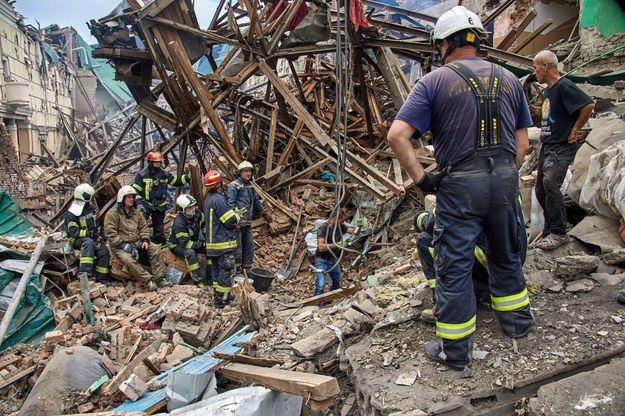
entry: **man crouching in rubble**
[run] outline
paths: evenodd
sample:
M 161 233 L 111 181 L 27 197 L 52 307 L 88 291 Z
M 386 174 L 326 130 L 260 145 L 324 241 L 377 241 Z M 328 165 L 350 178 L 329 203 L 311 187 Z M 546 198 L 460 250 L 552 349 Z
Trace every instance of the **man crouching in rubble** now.
M 237 231 L 241 218 L 228 204 L 224 191 L 220 171 L 212 170 L 206 173 L 204 177 L 204 185 L 209 191 L 204 203 L 204 212 L 206 224 L 206 245 L 207 257 L 211 259 L 214 294 L 214 306 L 223 307 L 229 304 L 234 299 L 230 293 L 235 269 L 235 261 L 234 252 L 237 247 Z
M 131 275 L 137 280 L 145 282 L 147 289 L 153 291 L 160 287 L 169 287 L 173 285 L 166 277 L 166 270 L 161 256 L 160 245 L 149 243 L 150 232 L 145 219 L 136 206 L 135 200 L 137 193 L 131 186 L 124 186 L 117 192 L 117 205 L 106 214 L 104 225 L 105 234 L 110 244 L 113 253 L 117 256 L 126 264 Z M 148 273 L 139 262 L 139 249 L 147 251 L 152 274 Z
M 64 218 L 64 222 L 69 240 L 69 244 L 72 248 L 80 250 L 80 260 L 79 273 L 86 275 L 87 281 L 93 276 L 94 262 L 94 257 L 98 259 L 95 267 L 95 276 L 96 282 L 106 284 L 113 284 L 113 282 L 109 277 L 109 252 L 103 240 L 103 236 L 97 221 L 97 215 L 93 207 L 90 202 L 96 190 L 90 185 L 86 183 L 77 186 L 74 191 L 74 199 Z
M 330 275 L 332 282 L 330 291 L 336 290 L 341 288 L 341 280 L 340 259 L 343 249 L 348 245 L 344 239 L 344 235 L 349 233 L 358 234 L 361 229 L 344 224 L 348 216 L 344 209 L 340 209 L 338 213 L 334 211 L 330 214 L 328 222 L 322 224 L 317 231 L 317 248 L 314 265 L 315 273 L 315 288 L 314 295 L 317 296 L 323 294 L 326 273 Z

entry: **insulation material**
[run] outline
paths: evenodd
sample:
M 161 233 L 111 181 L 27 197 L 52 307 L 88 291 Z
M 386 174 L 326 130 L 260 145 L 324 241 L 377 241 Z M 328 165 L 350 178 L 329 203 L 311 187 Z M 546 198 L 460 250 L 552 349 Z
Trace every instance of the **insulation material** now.
M 591 156 L 587 177 L 581 192 L 579 205 L 587 211 L 601 215 L 605 217 L 618 220 L 625 217 L 625 168 L 625 142 L 619 142 L 607 148 L 601 152 Z

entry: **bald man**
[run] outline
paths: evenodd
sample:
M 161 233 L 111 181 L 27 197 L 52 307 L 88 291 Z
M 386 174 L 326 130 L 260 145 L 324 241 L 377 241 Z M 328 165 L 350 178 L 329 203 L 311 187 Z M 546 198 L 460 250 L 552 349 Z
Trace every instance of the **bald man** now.
M 541 145 L 536 182 L 536 196 L 544 212 L 544 226 L 542 238 L 536 243 L 536 247 L 546 250 L 554 249 L 568 241 L 566 211 L 563 196 L 560 189 L 569 166 L 573 161 L 580 144 L 580 131 L 588 120 L 594 108 L 593 100 L 568 79 L 561 77 L 557 67 L 559 61 L 553 52 L 546 50 L 538 53 L 533 61 L 534 73 L 539 83 L 546 84 L 547 88 L 543 92 L 543 101 L 541 115 Z

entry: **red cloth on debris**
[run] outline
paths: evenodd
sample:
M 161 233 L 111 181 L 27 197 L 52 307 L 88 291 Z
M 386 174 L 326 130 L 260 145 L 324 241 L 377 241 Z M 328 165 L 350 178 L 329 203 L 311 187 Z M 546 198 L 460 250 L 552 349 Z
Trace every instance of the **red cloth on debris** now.
M 367 28 L 372 26 L 366 17 L 363 10 L 363 6 L 361 0 L 350 0 L 349 7 L 349 14 L 350 20 L 353 25 L 356 32 L 358 31 L 360 27 Z
M 298 10 L 293 18 L 287 27 L 286 31 L 290 31 L 294 29 L 304 18 L 309 12 L 309 10 L 305 2 L 302 2 Z M 278 19 L 283 13 L 287 7 L 287 0 L 277 0 L 272 2 L 272 7 L 270 13 L 270 15 L 274 13 L 274 9 L 278 10 L 275 15 L 274 20 L 278 20 Z

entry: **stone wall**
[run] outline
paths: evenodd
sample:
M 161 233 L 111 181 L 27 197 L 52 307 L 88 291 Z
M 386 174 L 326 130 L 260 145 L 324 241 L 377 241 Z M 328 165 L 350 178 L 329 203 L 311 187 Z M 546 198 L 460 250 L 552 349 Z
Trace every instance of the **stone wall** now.
M 10 135 L 5 126 L 0 123 L 0 188 L 6 192 L 21 209 L 40 209 L 45 208 L 46 204 L 45 196 L 46 188 L 45 182 L 31 179 L 24 167 L 18 161 L 16 155 L 16 150 Z
M 591 60 L 609 51 L 625 44 L 625 33 L 621 33 L 608 36 L 603 36 L 594 28 L 583 28 L 580 33 L 581 45 L 583 45 L 575 59 L 572 63 L 571 69 Z M 581 76 L 594 74 L 606 70 L 612 71 L 625 67 L 625 49 L 621 49 L 581 69 L 574 74 Z

